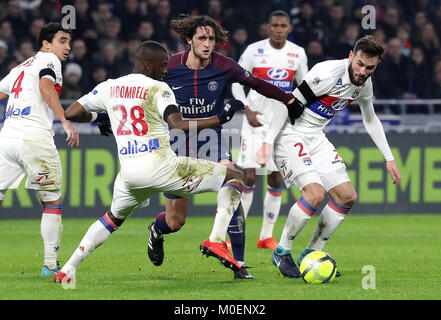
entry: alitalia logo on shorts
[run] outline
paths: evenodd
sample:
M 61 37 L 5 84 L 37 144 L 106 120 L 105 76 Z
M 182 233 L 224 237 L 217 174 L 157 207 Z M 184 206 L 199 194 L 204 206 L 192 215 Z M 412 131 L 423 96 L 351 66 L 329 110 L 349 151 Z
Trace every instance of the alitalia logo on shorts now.
M 52 180 L 47 180 L 50 173 L 50 171 L 43 171 L 38 173 L 38 176 L 35 181 L 32 181 L 31 184 L 33 184 L 43 186 L 54 185 L 56 181 Z

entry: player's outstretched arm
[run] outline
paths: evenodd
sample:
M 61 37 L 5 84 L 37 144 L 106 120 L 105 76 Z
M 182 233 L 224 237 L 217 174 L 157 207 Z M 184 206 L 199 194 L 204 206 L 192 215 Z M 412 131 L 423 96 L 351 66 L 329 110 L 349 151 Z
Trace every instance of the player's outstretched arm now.
M 83 106 L 77 101 L 76 101 L 67 108 L 64 113 L 66 119 L 77 122 L 82 122 L 80 123 L 87 122 L 91 122 L 92 120 L 92 113 L 85 110 Z
M 164 113 L 164 119 L 169 125 L 173 129 L 180 129 L 187 133 L 190 129 L 190 126 L 195 125 L 198 132 L 204 129 L 216 127 L 225 123 L 231 120 L 236 112 L 240 110 L 243 110 L 244 106 L 242 102 L 235 99 L 230 99 L 225 105 L 222 111 L 219 115 L 207 118 L 190 120 L 184 119 L 178 109 L 176 105 L 169 105 L 166 109 Z
M 71 120 L 77 122 L 96 122 L 100 131 L 101 135 L 108 136 L 113 134 L 111 126 L 110 120 L 106 112 L 99 112 L 101 113 L 91 112 L 87 111 L 80 102 L 77 101 L 72 104 L 66 109 L 65 114 L 66 119 Z
M 64 115 L 64 111 L 59 99 L 58 95 L 54 87 L 54 83 L 50 79 L 42 78 L 39 86 L 41 94 L 43 99 L 49 106 L 53 111 L 56 117 L 61 121 L 63 128 L 67 134 L 67 139 L 69 147 L 73 147 L 74 145 L 79 146 L 79 136 L 78 132 L 74 126 L 66 119 Z

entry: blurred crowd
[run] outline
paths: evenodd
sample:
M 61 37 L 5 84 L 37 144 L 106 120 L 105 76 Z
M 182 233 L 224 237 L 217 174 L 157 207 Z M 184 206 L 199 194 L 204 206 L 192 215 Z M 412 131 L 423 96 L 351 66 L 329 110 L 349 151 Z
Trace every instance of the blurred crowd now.
M 44 24 L 51 21 L 62 21 L 62 8 L 67 5 L 74 6 L 76 17 L 70 56 L 63 68 L 64 73 L 62 99 L 76 99 L 107 78 L 114 78 L 131 72 L 135 48 L 143 41 L 151 39 L 160 42 L 166 46 L 171 54 L 186 49 L 170 26 L 170 20 L 184 13 L 193 15 L 206 14 L 217 20 L 229 31 L 230 39 L 225 45 L 219 46 L 215 49 L 237 61 L 248 44 L 268 37 L 268 16 L 273 10 L 282 9 L 291 16 L 292 30 L 288 39 L 305 48 L 310 69 L 316 63 L 326 60 L 346 58 L 358 38 L 371 33 L 385 45 L 386 52 L 374 76 L 374 94 L 377 99 L 441 99 L 441 0 L 416 0 L 404 1 L 382 0 L 319 0 L 315 1 L 295 0 L 77 0 L 72 1 L 54 0 L 1 0 L 0 5 L 0 77 L 4 77 L 11 69 L 38 51 L 37 40 L 39 32 Z M 362 29 L 362 23 L 368 4 L 375 8 L 375 29 Z

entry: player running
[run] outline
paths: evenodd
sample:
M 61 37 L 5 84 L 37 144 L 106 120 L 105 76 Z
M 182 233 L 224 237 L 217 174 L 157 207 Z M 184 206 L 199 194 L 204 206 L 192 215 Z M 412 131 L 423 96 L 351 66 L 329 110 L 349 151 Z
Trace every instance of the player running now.
M 49 23 L 44 26 L 40 32 L 38 40 L 40 47 L 39 52 L 11 70 L 9 74 L 0 82 L 0 100 L 8 99 L 4 125 L 0 133 L 0 205 L 9 189 L 16 189 L 27 174 L 26 189 L 35 189 L 43 206 L 40 230 L 44 245 L 44 264 L 40 274 L 44 276 L 56 274 L 59 270 L 57 257 L 62 235 L 62 200 L 61 196 L 62 170 L 58 153 L 53 139 L 54 133 L 52 128 L 55 115 L 61 122 L 64 130 L 67 134 L 67 140 L 70 147 L 79 146 L 79 137 L 76 128 L 65 118 L 63 108 L 60 103 L 59 96 L 62 86 L 62 73 L 61 62 L 66 60 L 70 51 L 71 31 L 63 28 L 60 23 Z
M 287 104 L 293 100 L 292 94 L 284 91 L 273 85 L 253 75 L 241 67 L 233 60 L 214 51 L 215 44 L 224 44 L 228 38 L 227 32 L 215 21 L 211 18 L 206 16 L 183 16 L 179 19 L 172 20 L 171 25 L 180 37 L 181 41 L 189 46 L 189 50 L 171 56 L 165 81 L 174 91 L 179 110 L 184 118 L 190 119 L 212 117 L 221 113 L 226 89 L 228 84 L 237 82 L 250 87 L 266 97 L 272 98 Z M 153 264 L 158 266 L 162 264 L 164 255 L 163 244 L 163 235 L 177 231 L 184 225 L 187 213 L 187 199 L 166 193 L 166 212 L 160 213 L 154 222 L 149 227 L 149 234 L 148 255 Z M 206 159 L 216 162 L 230 168 L 234 168 L 228 143 L 221 135 L 222 124 L 213 127 L 208 136 L 200 133 L 196 138 L 191 135 L 173 142 L 172 147 L 177 154 Z M 245 232 L 245 221 L 241 204 L 240 204 L 231 221 L 228 231 L 234 256 L 240 265 L 244 266 Z M 254 279 L 244 267 L 235 272 L 234 278 L 245 279 Z
M 287 110 L 278 106 L 278 117 L 274 117 L 264 143 L 256 155 L 258 163 L 265 165 L 272 154 L 274 145 L 274 160 L 281 173 L 287 187 L 294 185 L 302 192 L 302 196 L 291 208 L 278 245 L 271 259 L 285 277 L 300 277 L 299 271 L 291 256 L 293 239 L 299 234 L 324 199 L 325 191 L 329 194 L 330 200 L 321 212 L 317 227 L 310 241 L 296 261 L 299 266 L 305 255 L 314 250 L 322 250 L 327 241 L 334 233 L 355 203 L 357 196 L 347 173 L 345 164 L 333 145 L 326 137 L 323 130 L 337 112 L 345 108 L 354 100 L 358 101 L 366 130 L 383 155 L 386 161 L 386 167 L 395 185 L 400 182 L 401 176 L 389 146 L 381 123 L 375 113 L 372 101 L 373 94 L 371 76 L 375 70 L 384 51 L 383 47 L 370 35 L 358 40 L 348 59 L 325 61 L 314 66 L 307 75 L 304 81 L 293 92 L 296 99 L 294 103 L 299 108 Z M 304 106 L 304 111 L 298 119 L 300 113 L 296 112 Z M 288 115 L 291 121 L 294 126 L 286 122 Z
M 167 84 L 161 81 L 167 70 L 168 54 L 165 48 L 157 42 L 148 41 L 141 44 L 136 51 L 133 73 L 116 79 L 110 79 L 96 86 L 94 90 L 81 98 L 66 110 L 66 118 L 80 122 L 89 122 L 97 116 L 97 112 L 106 111 L 109 116 L 111 125 L 117 144 L 121 169 L 115 181 L 111 208 L 104 216 L 91 225 L 78 247 L 66 264 L 54 278 L 54 282 L 68 282 L 72 280 L 79 265 L 85 259 L 113 233 L 135 210 L 148 206 L 151 195 L 164 191 L 183 196 L 210 191 L 217 191 L 217 212 L 211 234 L 201 245 L 201 250 L 204 255 L 217 257 L 226 267 L 239 271 L 241 267 L 224 247 L 228 224 L 239 203 L 243 185 L 240 172 L 210 161 L 177 156 L 170 148 L 169 127 L 188 131 L 191 121 L 182 119 L 173 92 Z M 238 109 L 232 107 L 216 116 L 194 122 L 199 130 L 219 124 L 221 118 L 231 118 Z
M 304 48 L 286 40 L 291 30 L 289 14 L 278 9 L 269 15 L 269 26 L 270 38 L 256 42 L 248 46 L 240 58 L 239 64 L 254 75 L 276 85 L 286 92 L 291 92 L 295 81 L 299 85 L 308 72 L 307 57 Z M 242 101 L 246 105 L 243 119 L 241 135 L 241 147 L 237 165 L 243 168 L 244 190 L 241 201 L 243 205 L 245 220 L 252 204 L 256 180 L 256 168 L 260 174 L 265 174 L 255 159 L 256 152 L 262 144 L 274 114 L 273 104 L 281 104 L 277 100 L 269 99 L 253 90 L 246 96 L 242 85 L 235 82 L 232 86 L 233 97 Z M 272 158 L 267 163 L 266 168 L 269 172 L 267 178 L 268 184 L 263 207 L 263 218 L 261 230 L 257 244 L 257 248 L 269 248 L 274 250 L 277 246 L 277 242 L 273 237 L 273 229 L 278 217 L 281 205 L 282 184 L 283 180 Z

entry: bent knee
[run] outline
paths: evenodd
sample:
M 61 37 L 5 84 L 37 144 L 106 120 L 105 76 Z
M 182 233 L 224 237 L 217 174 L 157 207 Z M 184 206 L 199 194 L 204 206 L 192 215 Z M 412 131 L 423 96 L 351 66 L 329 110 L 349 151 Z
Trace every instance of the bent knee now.
M 312 183 L 305 187 L 302 191 L 302 196 L 314 207 L 318 207 L 323 201 L 325 197 L 325 190 L 322 185 L 321 185 L 317 183 Z

